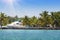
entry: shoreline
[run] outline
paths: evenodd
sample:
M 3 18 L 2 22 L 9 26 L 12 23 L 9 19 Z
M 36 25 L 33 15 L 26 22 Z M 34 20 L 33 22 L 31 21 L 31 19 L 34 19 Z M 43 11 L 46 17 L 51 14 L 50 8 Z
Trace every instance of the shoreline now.
M 1 29 L 18 29 L 29 30 L 60 30 L 60 27 L 52 28 L 48 27 L 40 28 L 35 27 L 31 28 L 0 28 Z

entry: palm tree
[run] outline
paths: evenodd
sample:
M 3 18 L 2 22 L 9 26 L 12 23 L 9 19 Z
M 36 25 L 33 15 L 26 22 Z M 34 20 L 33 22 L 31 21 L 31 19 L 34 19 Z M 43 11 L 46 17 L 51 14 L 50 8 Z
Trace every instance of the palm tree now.
M 7 16 L 3 13 L 1 11 L 0 15 L 0 19 L 1 27 L 3 26 L 1 25 L 6 25 L 8 20 Z
M 4 13 L 1 12 L 0 15 L 0 20 L 1 28 L 2 28 L 4 16 L 5 16 Z
M 48 22 L 48 16 L 49 16 L 47 11 L 43 11 L 40 15 L 42 20 L 43 20 L 44 24 L 43 22 L 44 26 L 47 26 Z
M 37 21 L 37 19 L 34 15 L 31 19 L 30 17 L 30 25 L 33 27 L 39 26 L 37 24 L 38 19 Z
M 23 25 L 27 25 L 26 26 L 28 25 L 29 27 L 30 23 L 29 18 L 30 17 L 26 16 L 22 19 L 23 21 Z
M 53 22 L 51 23 L 53 23 L 53 27 L 58 27 L 56 26 L 60 25 L 59 23 L 60 17 L 60 12 L 59 11 L 57 12 L 51 12 L 51 17 Z

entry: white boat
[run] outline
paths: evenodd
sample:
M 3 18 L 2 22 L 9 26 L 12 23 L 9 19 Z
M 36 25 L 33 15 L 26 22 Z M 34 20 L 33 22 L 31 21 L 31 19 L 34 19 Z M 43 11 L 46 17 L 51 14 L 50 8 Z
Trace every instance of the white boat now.
M 8 28 L 24 28 L 26 26 L 23 26 L 22 22 L 16 21 L 15 22 L 11 22 L 13 23 L 7 25 Z

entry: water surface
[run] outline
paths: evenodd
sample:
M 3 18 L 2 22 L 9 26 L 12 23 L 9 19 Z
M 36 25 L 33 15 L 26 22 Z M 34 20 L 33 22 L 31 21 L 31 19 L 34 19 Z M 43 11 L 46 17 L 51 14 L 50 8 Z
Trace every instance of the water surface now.
M 0 30 L 0 40 L 60 40 L 60 30 Z

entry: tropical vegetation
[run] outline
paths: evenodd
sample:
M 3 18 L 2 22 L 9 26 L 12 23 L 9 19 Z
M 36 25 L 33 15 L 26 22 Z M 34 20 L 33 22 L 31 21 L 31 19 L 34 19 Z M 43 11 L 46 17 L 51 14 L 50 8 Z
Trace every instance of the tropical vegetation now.
M 22 20 L 23 25 L 28 25 L 30 27 L 50 27 L 48 26 L 53 27 L 59 27 L 60 25 L 60 11 L 54 12 L 43 11 L 43 12 L 39 14 L 41 16 L 39 17 L 34 17 L 36 16 L 30 17 L 27 16 L 20 18 L 17 16 L 14 17 L 8 16 L 4 13 L 0 12 L 0 25 L 6 25 L 12 22 L 16 21 L 20 20 L 18 21 Z

